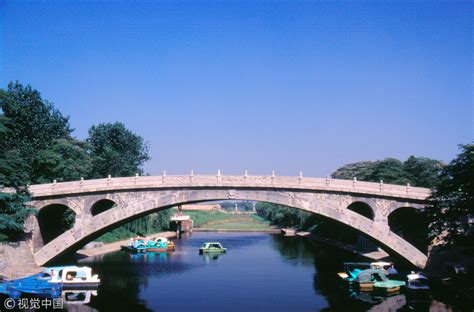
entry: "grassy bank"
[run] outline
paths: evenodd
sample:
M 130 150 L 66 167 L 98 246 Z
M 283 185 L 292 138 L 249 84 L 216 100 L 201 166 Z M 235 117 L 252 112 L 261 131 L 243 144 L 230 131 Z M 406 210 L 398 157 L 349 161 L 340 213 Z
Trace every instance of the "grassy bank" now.
M 218 211 L 184 211 L 182 212 L 190 216 L 194 223 L 194 229 L 213 230 L 248 230 L 250 231 L 263 230 L 261 231 L 273 229 L 273 228 L 269 223 L 262 218 L 254 214 L 235 214 Z

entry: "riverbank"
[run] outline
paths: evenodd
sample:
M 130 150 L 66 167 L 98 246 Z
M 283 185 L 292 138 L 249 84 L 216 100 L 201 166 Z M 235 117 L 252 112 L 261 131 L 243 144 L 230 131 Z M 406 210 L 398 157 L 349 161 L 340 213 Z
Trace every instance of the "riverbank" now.
M 130 243 L 130 239 L 125 239 L 127 240 L 123 240 L 111 243 L 106 243 L 108 244 L 102 243 L 101 245 L 97 245 L 97 243 L 90 244 L 86 245 L 87 248 L 80 249 L 76 253 L 80 257 L 89 257 L 96 256 L 116 251 L 120 250 L 122 245 L 126 245 Z M 146 236 L 145 239 L 150 239 L 156 237 L 161 237 L 172 238 L 176 237 L 176 232 L 168 231 L 164 232 L 161 232 Z

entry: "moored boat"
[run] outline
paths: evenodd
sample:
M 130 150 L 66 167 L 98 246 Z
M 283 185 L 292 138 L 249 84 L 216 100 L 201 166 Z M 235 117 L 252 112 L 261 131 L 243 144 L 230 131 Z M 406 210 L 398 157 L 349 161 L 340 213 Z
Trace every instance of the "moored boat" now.
M 371 262 L 370 264 L 370 268 L 375 269 L 385 270 L 387 273 L 387 275 L 397 275 L 398 273 L 398 272 L 395 268 L 393 263 L 391 262 L 378 261 L 376 262 Z
M 381 281 L 375 282 L 373 287 L 375 291 L 379 291 L 387 293 L 391 293 L 399 291 L 401 287 L 407 286 L 405 285 L 407 284 L 403 281 L 393 280 L 387 280 L 385 281 Z
M 98 287 L 100 283 L 100 280 L 97 274 L 92 275 L 92 270 L 90 267 L 66 266 L 58 266 L 56 267 L 51 267 L 45 268 L 43 272 L 49 274 L 51 277 L 48 282 L 54 284 L 62 284 L 63 289 L 93 289 Z
M 147 246 L 147 251 L 154 252 L 171 252 L 175 250 L 175 244 L 171 241 L 164 237 L 158 237 L 156 238 L 148 241 Z
M 45 273 L 41 273 L 23 278 L 5 281 L 0 284 L 0 293 L 4 294 L 12 298 L 17 298 L 25 296 L 44 297 L 54 298 L 60 296 L 62 288 L 62 284 L 53 284 L 49 283 L 51 276 Z
M 354 280 L 353 284 L 361 290 L 364 291 L 370 291 L 375 290 L 384 292 L 388 293 L 398 291 L 401 287 L 405 286 L 405 282 L 401 281 L 393 280 L 388 279 L 387 275 L 385 270 L 375 269 L 368 269 L 360 272 Z
M 350 284 L 357 278 L 358 274 L 364 270 L 369 269 L 370 267 L 370 263 L 354 262 L 345 262 L 344 265 L 344 272 L 341 272 L 337 273 L 341 280 Z
M 228 248 L 224 248 L 219 242 L 205 242 L 199 250 L 199 253 L 215 253 L 226 252 Z
M 121 250 L 124 250 L 133 253 L 137 253 L 146 252 L 148 247 L 148 246 L 144 239 L 140 237 L 135 237 L 137 238 L 132 238 L 130 239 L 130 243 L 127 245 L 123 245 L 121 246 Z
M 430 289 L 429 285 L 429 281 L 428 277 L 420 273 L 411 272 L 411 273 L 407 275 L 407 284 L 406 286 L 408 290 L 415 291 L 427 291 Z

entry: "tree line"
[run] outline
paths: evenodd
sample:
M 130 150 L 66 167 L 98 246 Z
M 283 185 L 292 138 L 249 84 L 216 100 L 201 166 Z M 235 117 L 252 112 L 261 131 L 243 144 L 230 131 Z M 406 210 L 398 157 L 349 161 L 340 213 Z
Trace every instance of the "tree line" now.
M 40 93 L 29 85 L 25 86 L 18 82 L 10 82 L 6 89 L 0 89 L 0 150 L 0 186 L 12 188 L 17 192 L 0 192 L 0 240 L 14 240 L 21 236 L 25 219 L 31 214 L 35 214 L 36 210 L 25 205 L 29 198 L 28 185 L 32 184 L 70 181 L 84 179 L 102 178 L 109 176 L 131 176 L 144 173 L 143 164 L 150 159 L 148 152 L 148 145 L 143 138 L 125 127 L 121 122 L 99 124 L 91 126 L 86 140 L 80 140 L 73 136 L 74 131 L 69 122 L 69 117 L 63 115 L 53 104 L 42 97 Z M 64 230 L 73 226 L 74 216 L 72 211 L 68 210 L 63 217 Z M 122 226 L 129 230 L 138 231 L 137 224 L 149 224 L 157 216 L 150 216 L 148 222 L 139 221 Z M 159 215 L 164 218 L 168 217 L 166 212 Z

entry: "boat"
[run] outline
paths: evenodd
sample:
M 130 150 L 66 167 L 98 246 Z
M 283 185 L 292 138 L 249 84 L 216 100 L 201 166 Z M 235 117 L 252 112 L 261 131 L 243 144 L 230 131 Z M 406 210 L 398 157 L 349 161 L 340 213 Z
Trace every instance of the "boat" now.
M 392 280 L 388 279 L 387 275 L 385 270 L 375 269 L 368 269 L 360 272 L 352 283 L 362 291 L 370 291 L 374 290 L 387 293 L 395 292 L 400 290 L 400 288 L 406 285 L 404 281 Z
M 380 270 L 384 271 L 385 275 L 389 276 L 392 275 L 397 275 L 398 273 L 394 266 L 392 262 L 385 262 L 380 261 L 376 262 L 370 262 L 372 263 L 364 262 L 344 262 L 344 272 L 337 273 L 342 280 L 347 282 L 352 283 L 359 273 L 364 270 L 371 269 Z
M 379 262 L 371 262 L 370 264 L 370 268 L 373 269 L 379 269 L 387 271 L 388 275 L 397 275 L 398 273 L 398 272 L 395 268 L 393 263 L 391 262 L 377 261 Z
M 217 253 L 224 252 L 224 254 L 227 250 L 227 248 L 225 248 L 218 242 L 205 242 L 199 250 L 199 252 L 200 254 L 205 253 Z
M 350 284 L 357 278 L 358 274 L 364 270 L 369 269 L 370 269 L 370 263 L 354 262 L 345 262 L 344 265 L 344 272 L 341 272 L 337 273 L 341 280 Z
M 15 299 L 26 296 L 43 297 L 53 298 L 57 297 L 61 295 L 62 284 L 53 284 L 49 283 L 50 275 L 44 273 L 41 273 L 23 278 L 6 281 L 0 283 L 0 293 L 4 294 L 10 297 Z
M 175 244 L 171 241 L 164 237 L 159 237 L 148 241 L 147 246 L 147 251 L 152 252 L 171 252 L 175 250 Z
M 98 287 L 100 283 L 100 280 L 97 274 L 92 275 L 92 270 L 90 267 L 66 266 L 59 266 L 55 267 L 49 267 L 44 269 L 43 272 L 52 276 L 48 282 L 54 284 L 62 284 L 63 289 L 93 289 Z
M 406 286 L 406 284 L 404 281 L 394 280 L 389 280 L 385 281 L 379 281 L 374 283 L 374 290 L 386 293 L 389 293 L 398 292 L 401 288 Z
M 417 291 L 426 291 L 430 289 L 429 284 L 428 285 L 429 280 L 428 277 L 420 273 L 411 272 L 411 273 L 407 275 L 407 284 L 406 286 L 408 290 Z
M 123 245 L 121 246 L 121 250 L 124 250 L 133 253 L 137 253 L 146 252 L 148 248 L 148 246 L 144 239 L 139 237 L 138 238 L 132 239 L 130 239 L 130 241 L 129 245 Z

